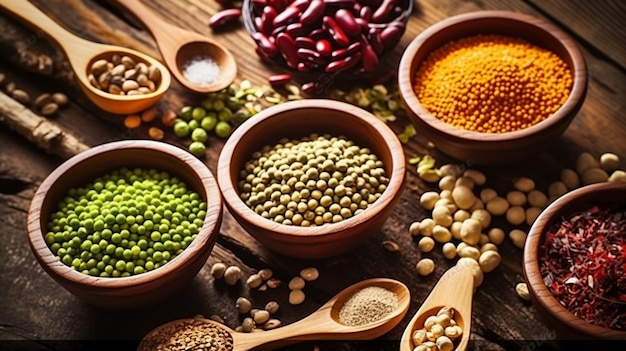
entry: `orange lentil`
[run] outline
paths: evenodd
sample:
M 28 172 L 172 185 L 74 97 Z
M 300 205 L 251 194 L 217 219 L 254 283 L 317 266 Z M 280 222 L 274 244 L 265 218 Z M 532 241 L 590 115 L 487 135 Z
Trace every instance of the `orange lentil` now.
M 124 126 L 129 129 L 133 129 L 138 128 L 141 124 L 141 118 L 139 115 L 135 114 L 130 114 L 132 115 L 127 115 L 124 119 Z
M 527 128 L 546 119 L 559 109 L 568 98 L 573 82 L 571 72 L 567 64 L 551 51 L 541 48 L 521 39 L 498 35 L 476 35 L 447 43 L 430 54 L 420 67 L 416 75 L 414 90 L 422 105 L 439 119 L 451 125 L 467 130 L 486 133 L 504 133 Z

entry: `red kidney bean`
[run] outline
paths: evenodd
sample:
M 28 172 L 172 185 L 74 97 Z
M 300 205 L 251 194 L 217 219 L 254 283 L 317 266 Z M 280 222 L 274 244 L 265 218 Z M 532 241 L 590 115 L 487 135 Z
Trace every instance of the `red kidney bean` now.
M 351 56 L 331 62 L 326 66 L 325 71 L 328 73 L 336 73 L 344 71 L 349 69 L 353 67 L 360 62 L 362 56 L 361 52 L 357 52 Z
M 288 24 L 296 20 L 299 15 L 300 15 L 301 11 L 298 7 L 294 6 L 287 6 L 286 8 L 276 15 L 276 16 L 273 20 L 273 26 L 279 26 Z
M 331 43 L 326 39 L 320 39 L 315 42 L 315 48 L 320 55 L 324 56 L 328 56 L 331 54 L 332 50 Z
M 359 35 L 361 31 L 360 25 L 355 21 L 355 17 L 353 15 L 349 10 L 344 9 L 340 9 L 336 11 L 334 18 L 337 25 L 342 29 L 344 33 L 351 37 L 355 37 Z
M 342 48 L 332 51 L 330 55 L 333 60 L 341 59 L 354 54 L 360 51 L 361 46 L 361 42 L 355 42 L 350 45 L 350 46 L 346 48 Z
M 369 43 L 372 47 L 375 52 L 379 55 L 384 51 L 384 46 L 380 36 L 380 30 L 375 28 L 371 28 L 369 31 L 368 36 L 368 41 Z
M 328 6 L 332 6 L 336 8 L 350 8 L 354 5 L 355 1 L 356 0 L 324 0 L 324 1 Z
M 270 6 L 264 6 L 261 16 L 261 22 L 260 27 L 258 30 L 267 35 L 271 34 L 272 30 L 274 29 L 273 22 L 277 15 L 277 14 L 274 8 Z
M 383 44 L 384 50 L 389 49 L 393 47 L 400 39 L 402 35 L 404 25 L 400 26 L 392 25 L 387 27 L 380 32 L 380 37 Z
M 369 28 L 369 22 L 361 18 L 357 18 L 359 17 L 355 18 L 356 23 L 361 27 L 361 32 L 366 33 L 368 32 Z
M 322 19 L 323 27 L 328 33 L 335 42 L 341 46 L 345 46 L 349 45 L 350 41 L 349 39 L 343 31 L 337 24 L 332 17 L 328 16 L 324 16 Z
M 318 82 L 307 82 L 301 86 L 301 90 L 306 94 L 311 95 L 315 95 L 321 92 L 321 88 L 319 83 L 318 85 Z
M 297 68 L 298 71 L 301 72 L 309 72 L 316 68 L 320 67 L 314 64 L 315 63 L 307 62 L 299 62 Z
M 273 75 L 268 78 L 270 84 L 273 85 L 283 85 L 291 81 L 291 75 L 287 73 L 283 73 L 285 74 L 279 74 Z
M 252 4 L 254 8 L 260 11 L 266 6 L 271 4 L 270 3 L 268 0 L 267 0 L 252 0 Z
M 294 39 L 286 33 L 279 33 L 275 39 L 275 44 L 281 54 L 289 66 L 295 68 L 297 67 L 299 60 L 297 55 L 297 51 Z
M 306 10 L 304 10 L 300 18 L 300 22 L 304 25 L 311 25 L 315 22 L 321 18 L 324 12 L 326 4 L 323 0 L 311 0 L 310 4 Z
M 316 50 L 316 42 L 308 37 L 301 36 L 295 38 L 295 43 L 297 48 L 304 48 L 312 50 Z
M 292 23 L 288 25 L 284 29 L 287 34 L 288 34 L 293 38 L 301 36 L 304 36 L 306 33 L 304 26 L 300 23 Z
M 281 12 L 282 11 L 289 5 L 290 1 L 291 0 L 268 0 L 269 4 L 268 5 L 272 6 L 277 12 Z
M 374 22 L 380 23 L 384 21 L 391 12 L 395 4 L 396 0 L 383 0 L 379 7 L 373 12 L 371 20 Z
M 318 28 L 310 32 L 308 36 L 312 39 L 315 40 L 325 39 L 327 37 L 326 34 L 327 34 L 325 30 L 321 28 Z
M 229 24 L 239 20 L 241 16 L 241 9 L 235 8 L 228 9 L 222 10 L 216 13 L 210 17 L 208 24 L 210 28 L 214 29 L 218 29 Z
M 366 43 L 366 39 L 363 37 L 363 43 L 361 46 L 362 62 L 361 62 L 363 69 L 367 72 L 372 72 L 378 67 L 379 63 L 379 59 L 377 54 L 372 47 Z
M 304 48 L 298 48 L 297 51 L 297 56 L 301 59 L 320 65 L 322 65 L 326 63 L 326 59 L 322 58 L 320 54 L 317 52 L 313 50 Z
M 369 22 L 373 14 L 372 7 L 368 6 L 362 6 L 359 12 L 359 18 Z
M 260 32 L 256 32 L 253 36 L 258 48 L 268 57 L 271 58 L 275 57 L 278 53 L 278 50 L 276 46 L 267 36 Z

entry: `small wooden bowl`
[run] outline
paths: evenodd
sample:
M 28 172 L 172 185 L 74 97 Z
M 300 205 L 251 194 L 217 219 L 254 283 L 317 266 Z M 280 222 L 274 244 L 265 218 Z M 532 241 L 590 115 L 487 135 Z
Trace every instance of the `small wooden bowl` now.
M 561 136 L 581 108 L 587 92 L 587 71 L 585 59 L 574 40 L 565 33 L 553 25 L 525 14 L 505 11 L 476 11 L 447 18 L 427 28 L 412 41 L 404 52 L 399 65 L 398 78 L 400 94 L 408 115 L 419 133 L 428 138 L 441 151 L 459 160 L 479 164 L 494 164 L 516 162 L 539 152 Z M 436 118 L 419 101 L 414 90 L 415 77 L 420 65 L 432 51 L 451 41 L 479 34 L 496 34 L 524 39 L 534 44 L 552 51 L 568 64 L 573 74 L 573 85 L 568 99 L 554 114 L 543 121 L 525 129 L 506 133 L 480 133 L 457 128 Z
M 539 266 L 538 259 L 539 249 L 545 233 L 551 225 L 563 215 L 598 204 L 624 203 L 626 196 L 626 183 L 616 182 L 606 182 L 586 186 L 572 191 L 557 199 L 544 210 L 534 223 L 529 232 L 523 254 L 523 272 L 534 304 L 548 325 L 554 328 L 558 338 L 567 340 L 578 339 L 617 339 L 626 340 L 626 331 L 614 330 L 594 325 L 578 317 L 562 306 L 545 285 Z
M 205 164 L 183 149 L 161 142 L 145 140 L 113 142 L 94 147 L 67 160 L 52 172 L 42 183 L 37 190 L 30 204 L 27 226 L 29 243 L 37 261 L 54 280 L 71 293 L 89 303 L 106 308 L 132 308 L 151 304 L 170 295 L 192 280 L 208 259 L 218 235 L 222 217 L 223 202 L 215 179 Z M 179 255 L 166 264 L 152 271 L 128 277 L 110 278 L 93 277 L 74 270 L 58 260 L 49 248 L 44 238 L 48 222 L 58 203 L 65 196 L 70 188 L 80 186 L 121 167 L 132 167 L 153 168 L 178 177 L 207 202 L 207 215 L 196 239 Z
M 318 259 L 338 255 L 354 248 L 371 236 L 377 233 L 389 216 L 401 195 L 405 177 L 405 159 L 402 146 L 394 132 L 383 122 L 368 112 L 350 104 L 331 100 L 307 99 L 283 103 L 264 110 L 238 127 L 226 142 L 219 157 L 217 177 L 226 205 L 230 212 L 246 231 L 267 247 L 284 255 L 300 258 Z M 253 153 L 268 145 L 274 145 L 282 138 L 299 139 L 312 133 L 328 133 L 334 136 L 342 135 L 362 147 L 367 147 L 382 160 L 389 180 L 387 188 L 380 197 L 363 212 L 355 216 L 336 223 L 313 227 L 279 224 L 256 213 L 241 200 L 238 189 L 240 172 Z

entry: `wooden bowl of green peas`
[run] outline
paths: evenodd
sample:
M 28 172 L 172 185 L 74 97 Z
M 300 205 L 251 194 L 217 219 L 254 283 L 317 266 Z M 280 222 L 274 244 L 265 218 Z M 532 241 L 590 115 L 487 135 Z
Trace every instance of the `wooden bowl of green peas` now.
M 173 294 L 192 280 L 208 259 L 216 240 L 221 225 L 223 202 L 216 180 L 206 165 L 185 150 L 163 142 L 146 140 L 129 140 L 112 142 L 96 146 L 69 159 L 56 168 L 39 186 L 30 204 L 27 227 L 29 243 L 37 261 L 50 276 L 65 289 L 84 301 L 100 307 L 118 309 L 140 307 L 155 303 Z
M 343 102 L 320 99 L 309 99 L 287 102 L 262 111 L 238 127 L 226 142 L 219 156 L 217 176 L 226 206 L 237 221 L 247 232 L 268 248 L 283 255 L 306 259 L 320 259 L 347 253 L 380 232 L 402 193 L 405 176 L 405 158 L 402 146 L 395 133 L 382 121 L 363 109 Z

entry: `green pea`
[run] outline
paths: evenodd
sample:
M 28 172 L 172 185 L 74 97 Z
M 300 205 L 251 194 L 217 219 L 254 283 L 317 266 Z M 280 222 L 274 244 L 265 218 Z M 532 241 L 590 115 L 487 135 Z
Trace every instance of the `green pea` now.
M 216 124 L 215 128 L 215 132 L 218 137 L 225 138 L 229 136 L 232 130 L 232 129 L 231 125 L 227 122 L 222 120 Z
M 210 114 L 203 118 L 200 123 L 201 128 L 202 128 L 207 131 L 210 131 L 214 129 L 218 122 L 218 118 L 213 114 Z
M 189 146 L 189 151 L 194 155 L 197 157 L 201 157 L 205 155 L 206 151 L 206 147 L 204 143 L 197 141 L 193 141 Z
M 174 134 L 178 137 L 183 138 L 189 135 L 190 130 L 189 125 L 186 121 L 182 120 L 180 120 L 175 123 L 173 127 Z
M 191 113 L 191 118 L 194 120 L 199 122 L 206 114 L 206 109 L 205 109 L 202 107 L 194 107 Z
M 200 142 L 204 143 L 208 140 L 208 135 L 206 130 L 202 128 L 197 128 L 192 131 L 191 135 L 191 139 L 196 142 Z

